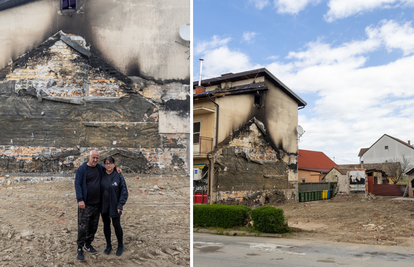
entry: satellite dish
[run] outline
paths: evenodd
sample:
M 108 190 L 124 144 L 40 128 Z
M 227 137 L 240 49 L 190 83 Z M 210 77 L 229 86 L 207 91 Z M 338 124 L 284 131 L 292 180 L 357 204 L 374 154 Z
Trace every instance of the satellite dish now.
M 182 39 L 186 41 L 190 41 L 190 23 L 189 23 L 182 25 L 179 30 L 179 34 Z
M 299 125 L 297 125 L 296 129 L 300 137 L 301 136 L 302 136 L 304 132 L 303 128 Z

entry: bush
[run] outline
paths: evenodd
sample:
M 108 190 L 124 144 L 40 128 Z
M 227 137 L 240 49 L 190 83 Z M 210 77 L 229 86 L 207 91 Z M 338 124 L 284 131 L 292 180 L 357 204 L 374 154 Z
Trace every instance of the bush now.
M 276 209 L 275 207 L 268 206 L 264 207 L 261 207 L 253 210 L 251 213 L 253 224 L 253 228 L 261 232 L 268 233 L 282 233 L 291 232 L 287 224 L 287 220 L 285 223 L 285 218 L 282 209 Z
M 248 219 L 250 215 L 251 208 L 245 206 L 231 205 L 224 205 L 215 204 L 211 205 L 193 205 L 193 226 L 210 227 L 216 227 L 229 228 L 236 227 L 242 225 L 244 221 Z

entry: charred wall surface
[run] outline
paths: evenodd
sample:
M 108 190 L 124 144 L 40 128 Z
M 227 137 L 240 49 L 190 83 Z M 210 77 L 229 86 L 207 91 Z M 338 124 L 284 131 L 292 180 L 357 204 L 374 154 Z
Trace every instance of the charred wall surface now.
M 21 172 L 26 173 L 49 172 L 73 172 L 85 161 L 90 150 L 98 149 L 104 157 L 110 150 L 117 159 L 117 163 L 127 166 L 127 172 L 144 173 L 187 172 L 188 152 L 187 135 L 175 132 L 160 132 L 159 121 L 159 111 L 165 109 L 164 104 L 158 104 L 142 96 L 136 83 L 87 50 L 86 43 L 82 37 L 57 33 L 35 49 L 23 55 L 0 72 L 0 161 L 0 172 Z
M 289 163 L 283 160 L 282 151 L 276 151 L 266 138 L 266 131 L 263 124 L 255 119 L 252 119 L 231 137 L 220 144 L 220 149 L 215 155 L 215 177 L 213 186 L 217 193 L 216 201 L 226 201 L 230 199 L 241 201 L 246 198 L 247 195 L 259 192 L 272 195 L 274 191 L 278 191 L 288 199 L 292 198 L 292 194 L 296 187 L 288 181 Z
M 186 0 L 165 1 L 155 0 L 115 0 L 111 1 L 89 0 L 77 0 L 76 9 L 72 10 L 61 10 L 60 0 L 38 0 L 29 1 L 23 5 L 9 7 L 4 10 L 0 10 L 0 25 L 14 25 L 10 27 L 0 27 L 2 33 L 0 37 L 0 69 L 4 67 L 10 59 L 14 60 L 26 51 L 30 50 L 58 31 L 70 32 L 85 38 L 93 53 L 103 59 L 126 75 L 142 76 L 147 79 L 167 83 L 174 81 L 188 84 L 190 77 L 187 47 L 174 43 L 178 41 L 190 45 L 179 37 L 179 30 L 182 25 L 190 22 L 190 1 Z

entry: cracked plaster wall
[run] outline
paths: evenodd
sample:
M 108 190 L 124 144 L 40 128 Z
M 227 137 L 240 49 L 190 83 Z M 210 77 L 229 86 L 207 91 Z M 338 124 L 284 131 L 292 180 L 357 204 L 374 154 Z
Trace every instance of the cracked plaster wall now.
M 264 130 L 264 124 L 256 120 L 252 120 L 233 135 L 229 140 L 225 141 L 221 144 L 221 148 L 215 155 L 215 175 L 213 187 L 215 198 L 215 202 L 229 198 L 233 198 L 240 201 L 247 195 L 256 192 L 269 192 L 273 190 L 281 190 L 287 199 L 295 198 L 296 184 L 288 181 L 290 157 L 282 151 L 275 151 L 271 145 L 265 139 L 263 134 L 259 129 L 257 124 Z
M 3 126 L 0 130 L 0 172 L 21 172 L 25 173 L 50 172 L 66 173 L 75 171 L 80 164 L 85 161 L 90 150 L 97 149 L 103 154 L 114 149 L 122 149 L 113 157 L 119 157 L 119 163 L 129 167 L 125 170 L 140 173 L 188 172 L 189 152 L 189 134 L 183 128 L 172 131 L 160 131 L 159 119 L 160 111 L 168 110 L 165 103 L 146 98 L 137 93 L 139 87 L 120 73 L 110 68 L 94 54 L 88 59 L 64 43 L 55 35 L 35 49 L 25 54 L 12 64 L 0 71 L 0 122 Z M 186 125 L 183 117 L 189 116 L 184 104 L 182 110 L 174 110 L 172 116 L 182 120 L 180 126 Z M 170 94 L 168 101 L 183 101 L 179 93 L 174 100 L 174 95 Z M 85 42 L 80 37 L 70 36 L 84 46 Z M 183 90 L 184 86 L 177 83 L 173 85 Z M 127 155 L 125 151 L 133 153 Z

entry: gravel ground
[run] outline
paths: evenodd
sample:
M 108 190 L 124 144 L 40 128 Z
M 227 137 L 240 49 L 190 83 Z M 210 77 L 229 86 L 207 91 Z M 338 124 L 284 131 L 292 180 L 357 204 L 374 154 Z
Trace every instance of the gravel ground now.
M 363 194 L 348 196 L 338 196 L 333 199 L 308 202 L 287 203 L 275 206 L 284 210 L 285 217 L 288 219 L 289 225 L 297 231 L 290 237 L 295 238 L 308 238 L 333 241 L 376 245 L 401 246 L 414 247 L 414 202 L 409 200 L 395 200 L 395 197 L 376 197 L 376 199 L 366 198 Z
M 148 175 L 126 177 L 126 181 L 129 192 L 129 197 L 121 219 L 121 224 L 123 228 L 125 250 L 123 256 L 117 257 L 113 250 L 110 255 L 103 254 L 106 244 L 103 232 L 103 225 L 101 219 L 95 239 L 92 245 L 98 250 L 98 254 L 92 255 L 85 251 L 85 262 L 80 262 L 76 259 L 77 219 L 77 206 L 73 179 L 57 180 L 48 181 L 44 180 L 18 182 L 12 178 L 0 177 L 0 266 L 150 266 L 190 266 L 190 182 L 188 177 L 177 175 Z M 113 246 L 117 246 L 115 234 L 112 230 Z

